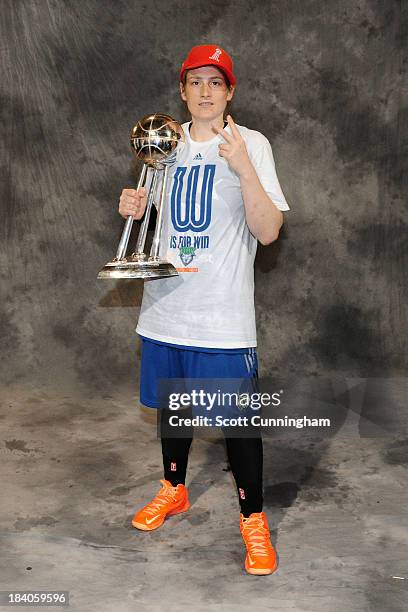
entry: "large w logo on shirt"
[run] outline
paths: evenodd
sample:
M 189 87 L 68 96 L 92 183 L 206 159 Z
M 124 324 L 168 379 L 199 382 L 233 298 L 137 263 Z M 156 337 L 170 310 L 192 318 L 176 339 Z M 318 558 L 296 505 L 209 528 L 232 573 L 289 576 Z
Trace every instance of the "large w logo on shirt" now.
M 171 197 L 171 217 L 172 223 L 176 231 L 185 232 L 189 230 L 195 232 L 202 232 L 208 228 L 211 220 L 211 214 L 213 187 L 216 164 L 206 164 L 203 169 L 204 173 L 202 180 L 200 201 L 198 207 L 196 201 L 196 197 L 198 181 L 202 166 L 198 165 L 191 167 L 187 177 L 186 186 L 185 185 L 185 178 L 188 168 L 184 166 L 178 167 L 174 176 Z

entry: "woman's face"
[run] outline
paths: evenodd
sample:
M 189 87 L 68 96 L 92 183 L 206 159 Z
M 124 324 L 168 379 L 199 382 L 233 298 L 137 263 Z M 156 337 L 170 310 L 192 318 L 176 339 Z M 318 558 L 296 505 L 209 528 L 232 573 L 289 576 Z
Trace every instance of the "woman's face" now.
M 201 120 L 213 121 L 223 115 L 227 102 L 232 99 L 235 87 L 228 88 L 223 72 L 215 66 L 210 65 L 188 70 L 186 80 L 185 86 L 180 82 L 180 91 L 182 99 L 186 102 L 192 117 Z

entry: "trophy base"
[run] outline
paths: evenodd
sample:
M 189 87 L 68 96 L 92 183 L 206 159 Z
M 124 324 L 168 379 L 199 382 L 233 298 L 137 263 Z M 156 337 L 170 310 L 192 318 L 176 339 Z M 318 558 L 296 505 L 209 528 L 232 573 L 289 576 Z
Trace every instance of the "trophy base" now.
M 124 260 L 118 261 L 112 261 L 107 263 L 98 274 L 97 279 L 109 279 L 132 278 L 136 279 L 159 278 L 178 276 L 176 268 L 170 263 L 160 259 L 143 261 L 143 260 Z

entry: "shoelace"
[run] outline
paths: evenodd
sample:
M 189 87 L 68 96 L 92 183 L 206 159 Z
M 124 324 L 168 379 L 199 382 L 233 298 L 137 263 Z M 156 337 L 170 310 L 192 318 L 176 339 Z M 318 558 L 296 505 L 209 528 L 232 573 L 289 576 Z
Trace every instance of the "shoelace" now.
M 255 516 L 243 520 L 243 536 L 245 533 L 245 542 L 247 545 L 251 554 L 258 556 L 266 556 L 271 553 L 272 547 L 270 541 L 269 530 L 264 526 L 262 516 Z
M 170 487 L 166 485 L 164 480 L 160 480 L 163 486 L 157 495 L 148 506 L 145 511 L 150 515 L 152 515 L 163 508 L 170 500 L 175 501 L 175 496 L 177 492 L 177 487 Z

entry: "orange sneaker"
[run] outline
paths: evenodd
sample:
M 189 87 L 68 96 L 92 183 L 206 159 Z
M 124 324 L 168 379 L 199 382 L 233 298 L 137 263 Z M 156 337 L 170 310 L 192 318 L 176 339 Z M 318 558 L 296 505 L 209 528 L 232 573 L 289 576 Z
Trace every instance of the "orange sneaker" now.
M 147 531 L 154 530 L 162 525 L 166 517 L 186 511 L 190 506 L 187 488 L 182 484 L 178 484 L 175 488 L 168 480 L 162 479 L 161 482 L 163 487 L 150 503 L 145 506 L 135 514 L 132 520 L 132 525 L 139 529 Z
M 278 565 L 277 556 L 270 540 L 270 534 L 266 517 L 264 512 L 252 513 L 247 519 L 240 513 L 240 530 L 247 549 L 247 553 L 245 561 L 245 568 L 247 572 L 251 574 L 262 575 L 271 574 L 277 569 Z

